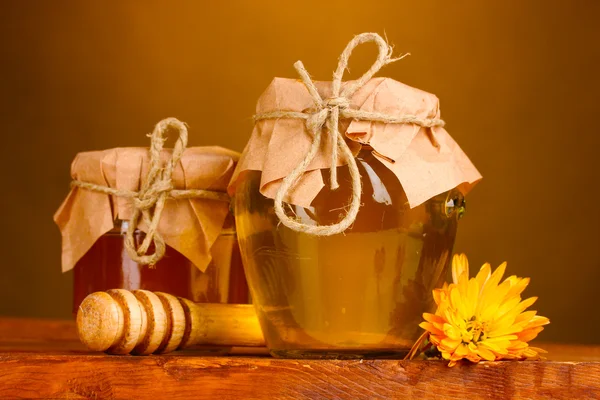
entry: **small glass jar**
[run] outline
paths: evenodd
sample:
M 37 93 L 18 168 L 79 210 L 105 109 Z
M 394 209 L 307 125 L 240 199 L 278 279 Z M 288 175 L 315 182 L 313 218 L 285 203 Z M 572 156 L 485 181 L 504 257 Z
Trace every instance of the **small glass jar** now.
M 292 230 L 280 223 L 274 211 L 274 202 L 259 192 L 261 171 L 245 171 L 236 188 L 234 203 L 237 229 L 248 283 L 267 344 L 272 355 L 280 357 L 341 358 L 403 357 L 420 334 L 421 314 L 435 309 L 430 292 L 445 280 L 450 262 L 458 221 L 464 210 L 463 195 L 457 190 L 443 193 L 412 209 L 408 205 L 407 197 L 397 177 L 373 155 L 371 148 L 365 145 L 356 158 L 363 183 L 362 204 L 354 224 L 343 233 L 330 236 L 314 236 Z M 348 166 L 338 167 L 339 190 L 331 191 L 328 184 L 329 170 L 322 170 L 325 185 L 308 209 L 284 203 L 287 214 L 306 224 L 330 225 L 341 219 L 351 194 L 351 187 Z
M 78 153 L 71 166 L 71 190 L 53 217 L 62 234 L 62 268 L 64 272 L 74 269 L 74 312 L 86 296 L 94 292 L 116 289 L 161 291 L 197 302 L 222 303 L 249 303 L 249 297 L 238 246 L 230 198 L 225 192 L 239 158 L 239 153 L 219 147 L 194 147 L 184 148 L 187 129 L 179 120 L 167 119 L 158 123 L 152 135 L 152 148 L 118 148 Z M 161 147 L 166 136 L 166 130 L 177 128 L 181 134 L 174 150 Z M 143 242 L 150 230 L 160 237 L 165 249 L 155 252 L 156 235 L 149 241 L 149 249 Z M 140 257 L 130 256 L 132 249 L 125 248 L 131 222 L 135 224 L 132 247 Z M 144 265 L 153 261 L 156 265 Z
M 203 273 L 189 260 L 176 250 L 168 246 L 162 259 L 154 266 L 141 265 L 130 259 L 124 245 L 126 232 L 128 227 L 128 221 L 119 220 L 115 221 L 115 227 L 98 239 L 90 249 L 75 265 L 74 274 L 73 313 L 77 312 L 79 306 L 85 297 L 93 292 L 119 288 L 130 290 L 142 289 L 152 291 L 161 291 L 197 302 L 210 303 L 226 303 L 245 304 L 249 302 L 248 289 L 243 270 L 233 219 L 230 214 L 225 223 L 222 231 L 211 248 L 212 259 Z M 144 232 L 136 229 L 135 236 L 136 247 L 140 245 L 145 236 Z M 148 252 L 154 252 L 153 245 Z

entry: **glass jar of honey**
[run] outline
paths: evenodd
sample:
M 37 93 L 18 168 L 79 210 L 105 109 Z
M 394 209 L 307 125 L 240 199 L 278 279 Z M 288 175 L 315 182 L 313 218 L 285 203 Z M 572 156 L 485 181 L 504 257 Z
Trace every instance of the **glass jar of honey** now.
M 229 186 L 229 192 L 234 195 L 235 215 L 242 257 L 254 305 L 270 352 L 276 357 L 343 358 L 404 357 L 420 334 L 419 324 L 423 313 L 433 311 L 434 305 L 431 292 L 445 280 L 456 235 L 458 218 L 464 213 L 464 195 L 482 177 L 443 127 L 438 100 L 435 96 L 388 78 L 372 78 L 379 68 L 398 59 L 391 58 L 392 50 L 379 35 L 369 33 L 355 36 L 343 52 L 332 82 L 313 82 L 301 62 L 295 64 L 301 80 L 276 78 L 258 100 L 254 129 Z M 357 81 L 341 82 L 352 48 L 367 42 L 375 42 L 379 48 L 377 62 Z
M 175 118 L 160 121 L 151 135 L 151 148 L 120 148 L 79 153 L 71 166 L 72 190 L 54 216 L 62 235 L 62 259 L 63 271 L 74 270 L 74 313 L 85 297 L 93 292 L 114 289 L 141 289 L 164 292 L 198 302 L 221 303 L 249 303 L 249 296 L 240 256 L 233 216 L 230 211 L 230 198 L 225 191 L 239 157 L 238 153 L 218 147 L 187 147 L 187 127 Z M 179 135 L 173 149 L 162 148 L 169 130 L 175 130 Z
M 464 212 L 463 195 L 457 190 L 442 193 L 414 208 L 410 208 L 401 185 L 392 174 L 366 147 L 356 156 L 363 180 L 363 204 L 352 227 L 341 234 L 322 237 L 298 232 L 281 225 L 273 209 L 273 201 L 259 192 L 260 172 L 248 173 L 237 187 L 235 198 L 236 221 L 248 279 L 265 338 L 272 354 L 283 357 L 351 358 L 404 356 L 420 333 L 419 323 L 423 312 L 431 312 L 434 306 L 431 291 L 442 284 L 446 277 L 459 218 Z M 332 191 L 326 185 L 308 208 L 286 204 L 287 212 L 306 223 L 333 224 L 339 217 L 339 211 L 351 194 L 348 185 Z M 341 181 L 349 180 L 347 167 L 338 167 L 338 176 Z M 327 183 L 328 171 L 322 172 Z
M 118 288 L 133 290 L 141 289 L 164 292 L 196 302 L 207 303 L 220 303 L 243 304 L 248 303 L 249 299 L 248 289 L 242 265 L 233 218 L 229 215 L 221 232 L 211 248 L 211 260 L 203 273 L 188 259 L 176 250 L 168 246 L 162 259 L 152 267 L 140 264 L 130 258 L 125 248 L 125 237 L 129 221 L 115 220 L 115 227 L 98 239 L 89 250 L 77 263 L 74 268 L 73 314 L 77 312 L 78 307 L 86 296 L 94 292 Z M 145 235 L 141 230 L 135 230 L 135 243 L 139 247 Z

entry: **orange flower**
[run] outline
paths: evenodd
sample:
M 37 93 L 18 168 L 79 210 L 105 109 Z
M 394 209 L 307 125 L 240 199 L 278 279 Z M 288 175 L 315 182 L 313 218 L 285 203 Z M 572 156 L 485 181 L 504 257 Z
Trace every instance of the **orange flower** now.
M 407 357 L 413 359 L 426 339 L 437 348 L 443 358 L 449 361 L 449 366 L 453 366 L 461 359 L 472 361 L 510 359 L 522 360 L 527 359 L 539 359 L 544 350 L 529 346 L 528 342 L 537 336 L 549 322 L 548 318 L 536 315 L 536 311 L 524 311 L 538 299 L 533 297 L 522 300 L 520 296 L 531 279 L 511 276 L 500 283 L 506 267 L 506 263 L 501 264 L 492 274 L 490 265 L 486 263 L 481 268 L 476 277 L 469 279 L 467 257 L 462 254 L 453 256 L 452 265 L 452 274 L 453 282 L 433 291 L 433 295 L 437 308 L 435 314 L 423 313 L 424 321 L 419 326 L 426 330 L 417 341 Z

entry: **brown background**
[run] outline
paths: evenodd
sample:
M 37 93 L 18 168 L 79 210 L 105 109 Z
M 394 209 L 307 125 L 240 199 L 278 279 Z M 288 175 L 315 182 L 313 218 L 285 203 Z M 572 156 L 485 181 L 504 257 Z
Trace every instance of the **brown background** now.
M 599 166 L 600 135 L 598 124 L 600 45 L 600 2 L 592 1 L 330 1 L 84 2 L 52 1 L 24 2 L 7 0 L 0 3 L 0 72 L 2 249 L 0 276 L 0 315 L 70 317 L 72 275 L 60 273 L 60 234 L 50 218 L 68 191 L 70 162 L 77 151 L 146 144 L 146 135 L 158 120 L 172 115 L 190 124 L 192 145 L 218 144 L 241 151 L 251 131 L 251 117 L 257 97 L 274 76 L 295 77 L 292 63 L 301 58 L 315 79 L 328 79 L 345 44 L 355 34 L 367 31 L 384 32 L 399 52 L 412 52 L 412 56 L 385 69 L 385 75 L 439 95 L 447 128 L 486 177 L 469 197 L 469 209 L 461 227 L 456 250 L 467 252 L 473 264 L 509 260 L 509 272 L 533 277 L 527 294 L 541 296 L 536 308 L 553 321 L 542 336 L 546 340 L 600 343 L 598 301 L 600 273 L 600 211 Z M 352 77 L 360 75 L 375 54 L 374 48 L 359 48 L 351 61 Z

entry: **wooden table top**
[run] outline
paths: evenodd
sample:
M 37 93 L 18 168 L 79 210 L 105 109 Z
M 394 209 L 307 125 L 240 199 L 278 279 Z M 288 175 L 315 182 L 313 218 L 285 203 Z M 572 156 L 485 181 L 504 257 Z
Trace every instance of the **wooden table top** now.
M 73 321 L 63 321 L 0 318 L 0 398 L 16 398 L 165 399 L 189 398 L 200 399 L 260 399 L 264 398 L 329 399 L 417 398 L 422 399 L 510 399 L 553 398 L 600 399 L 600 346 L 548 344 L 536 343 L 550 352 L 548 360 L 535 362 L 483 362 L 478 365 L 458 365 L 449 369 L 443 361 L 360 360 L 287 360 L 270 358 L 264 350 L 255 350 L 253 354 L 235 349 L 236 355 L 225 356 L 214 353 L 190 350 L 157 356 L 114 356 L 87 352 L 78 341 Z

